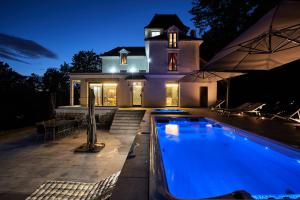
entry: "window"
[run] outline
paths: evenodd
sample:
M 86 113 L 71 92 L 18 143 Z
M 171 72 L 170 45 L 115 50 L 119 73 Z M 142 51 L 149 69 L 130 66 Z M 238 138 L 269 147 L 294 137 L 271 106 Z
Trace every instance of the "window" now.
M 177 53 L 169 53 L 168 56 L 168 70 L 171 71 L 177 71 Z
M 177 48 L 177 33 L 175 32 L 170 32 L 169 35 L 169 48 Z
M 179 102 L 179 87 L 178 83 L 167 83 L 166 86 L 166 106 L 178 106 Z
M 151 31 L 151 37 L 154 37 L 160 35 L 160 31 Z
M 90 84 L 90 88 L 93 89 L 95 96 L 95 106 L 102 106 L 102 84 L 98 83 L 92 83 L 94 84 Z
M 123 65 L 127 64 L 127 54 L 125 53 L 121 53 L 121 64 Z
M 117 95 L 116 97 L 117 84 L 115 83 L 91 83 L 90 86 L 91 89 L 93 89 L 95 96 L 95 106 L 117 106 Z
M 117 84 L 115 83 L 105 83 L 107 84 L 103 84 L 103 106 L 116 106 L 117 104 L 117 97 L 116 92 Z

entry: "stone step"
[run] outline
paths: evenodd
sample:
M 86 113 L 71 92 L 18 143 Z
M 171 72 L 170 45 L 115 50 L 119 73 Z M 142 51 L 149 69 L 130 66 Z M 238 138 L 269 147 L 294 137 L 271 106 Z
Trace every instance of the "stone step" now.
M 111 129 L 109 130 L 136 130 L 140 127 L 121 127 L 111 126 Z
M 130 110 L 119 110 L 115 113 L 114 117 L 110 130 L 111 133 L 122 134 L 136 134 L 138 129 L 139 129 L 140 123 L 143 117 L 145 111 L 139 111 L 141 110 L 136 111 Z
M 134 123 L 130 122 L 124 123 L 113 122 L 111 125 L 111 126 L 115 125 L 122 126 L 140 126 L 140 124 L 138 123 Z
M 117 129 L 119 130 L 110 130 L 110 133 L 117 134 L 136 134 L 137 132 L 137 130 L 123 130 Z

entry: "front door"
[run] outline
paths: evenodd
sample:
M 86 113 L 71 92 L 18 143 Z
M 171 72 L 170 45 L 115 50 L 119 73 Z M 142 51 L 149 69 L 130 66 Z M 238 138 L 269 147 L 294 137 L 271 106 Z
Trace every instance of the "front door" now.
M 132 105 L 135 106 L 142 106 L 142 83 L 140 82 L 134 82 L 133 85 L 132 101 L 133 102 Z
M 200 107 L 208 107 L 208 87 L 200 87 Z

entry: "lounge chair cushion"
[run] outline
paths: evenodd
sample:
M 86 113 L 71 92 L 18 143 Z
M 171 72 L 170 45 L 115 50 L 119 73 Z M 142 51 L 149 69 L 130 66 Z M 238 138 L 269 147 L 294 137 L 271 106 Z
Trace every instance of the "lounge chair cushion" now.
M 69 199 L 76 200 L 92 200 L 96 199 L 103 200 L 107 200 L 111 195 L 113 189 L 119 176 L 120 172 L 114 174 L 100 181 L 101 182 L 91 183 L 76 182 L 68 181 L 49 181 L 43 184 L 25 200 L 48 200 L 52 199 L 61 200 L 65 200 Z

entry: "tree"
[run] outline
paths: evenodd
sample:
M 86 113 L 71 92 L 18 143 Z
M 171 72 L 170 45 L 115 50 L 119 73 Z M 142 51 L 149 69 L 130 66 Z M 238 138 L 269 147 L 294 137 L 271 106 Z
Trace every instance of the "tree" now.
M 31 74 L 31 75 L 27 77 L 26 82 L 27 87 L 32 90 L 35 91 L 42 91 L 43 87 L 41 86 L 43 85 L 42 81 L 42 77 L 34 73 Z
M 265 0 L 222 0 L 218 1 L 206 0 L 192 0 L 192 8 L 189 12 L 193 15 L 192 22 L 193 20 L 195 26 L 198 30 L 204 41 L 201 48 L 203 48 L 201 57 L 208 60 L 240 34 L 243 32 L 253 24 L 261 17 L 265 14 L 278 3 L 278 0 L 271 1 Z
M 63 75 L 60 71 L 55 68 L 48 68 L 44 74 L 43 78 L 43 82 L 45 90 L 51 92 L 56 92 L 60 90 L 61 90 L 63 84 Z
M 72 59 L 72 63 L 71 72 L 101 72 L 102 70 L 102 61 L 100 55 L 99 55 L 92 51 L 79 51 L 78 53 L 74 55 Z

